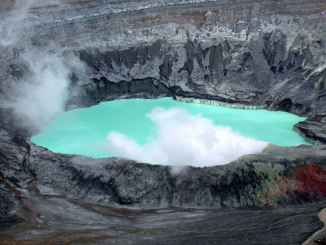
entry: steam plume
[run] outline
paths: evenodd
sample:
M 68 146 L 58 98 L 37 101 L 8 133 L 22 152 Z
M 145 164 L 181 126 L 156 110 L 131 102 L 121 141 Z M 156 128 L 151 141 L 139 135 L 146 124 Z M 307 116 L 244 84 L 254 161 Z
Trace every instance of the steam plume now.
M 64 111 L 66 102 L 68 97 L 68 89 L 70 82 L 70 78 L 72 73 L 72 69 L 82 68 L 84 64 L 76 58 L 72 57 L 68 59 L 58 55 L 40 53 L 35 55 L 25 54 L 24 61 L 28 64 L 29 68 L 28 75 L 21 80 L 17 89 L 17 99 L 13 104 L 17 117 L 24 120 L 25 126 L 33 126 L 37 128 L 46 123 L 47 123 L 57 114 Z
M 160 107 L 156 107 L 146 116 L 151 120 L 156 123 L 156 137 L 148 140 L 150 141 L 144 146 L 139 145 L 135 140 L 119 132 L 112 132 L 107 136 L 108 144 L 106 148 L 109 154 L 135 159 L 139 161 L 158 164 L 178 166 L 186 165 L 190 165 L 199 167 L 226 164 L 245 154 L 258 153 L 265 147 L 267 143 L 258 140 L 243 136 L 233 130 L 229 127 L 221 126 L 217 126 L 209 119 L 205 118 L 200 115 L 191 115 L 186 109 L 178 108 L 171 108 L 167 110 Z

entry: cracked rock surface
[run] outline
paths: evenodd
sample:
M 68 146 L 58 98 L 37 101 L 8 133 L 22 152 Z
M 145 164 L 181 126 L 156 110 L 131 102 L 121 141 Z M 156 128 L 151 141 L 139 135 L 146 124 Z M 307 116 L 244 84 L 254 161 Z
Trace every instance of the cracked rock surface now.
M 318 218 L 319 211 L 324 207 L 326 198 L 326 154 L 324 125 L 326 112 L 326 66 L 325 61 L 326 5 L 324 0 L 300 1 L 258 1 L 254 0 L 216 1 L 197 0 L 127 1 L 67 0 L 32 2 L 22 6 L 18 1 L 5 0 L 0 3 L 0 32 L 5 39 L 1 39 L 0 54 L 0 244 L 32 243 L 37 244 L 122 244 L 237 244 L 301 244 L 314 234 L 325 226 Z M 271 110 L 282 110 L 309 118 L 293 126 L 313 146 L 280 147 L 270 144 L 262 153 L 243 156 L 228 165 L 200 168 L 188 167 L 176 175 L 169 166 L 152 165 L 119 158 L 94 159 L 82 156 L 54 153 L 29 141 L 30 136 L 40 130 L 16 118 L 13 106 L 17 98 L 16 88 L 23 84 L 31 70 L 24 56 L 38 53 L 59 55 L 68 60 L 80 60 L 84 65 L 82 70 L 72 69 L 69 80 L 66 110 L 91 106 L 103 101 L 125 98 L 156 98 L 167 96 L 185 100 L 213 101 L 244 108 L 256 107 Z

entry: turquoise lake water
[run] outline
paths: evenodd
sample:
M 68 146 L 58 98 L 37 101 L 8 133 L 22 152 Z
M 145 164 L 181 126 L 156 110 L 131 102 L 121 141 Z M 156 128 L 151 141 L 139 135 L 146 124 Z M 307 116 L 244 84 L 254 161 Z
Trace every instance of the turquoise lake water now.
M 210 105 L 186 103 L 173 100 L 172 97 L 152 100 L 138 99 L 119 100 L 108 102 L 103 102 L 98 105 L 87 108 L 71 110 L 57 115 L 51 123 L 43 127 L 41 133 L 32 137 L 31 141 L 38 145 L 45 147 L 54 152 L 58 152 L 72 154 L 79 154 L 97 158 L 113 156 L 119 156 L 119 153 L 111 153 L 107 151 L 105 147 L 108 141 L 107 137 L 110 132 L 120 132 L 120 139 L 128 137 L 128 143 L 126 150 L 137 148 L 155 141 L 157 137 L 161 138 L 165 136 L 158 136 L 160 130 L 155 122 L 145 115 L 151 112 L 153 108 L 160 107 L 165 108 L 164 113 L 167 113 L 169 108 L 182 108 L 187 110 L 189 115 L 182 118 L 177 119 L 183 126 L 175 132 L 168 131 L 174 141 L 170 144 L 165 141 L 160 143 L 159 147 L 169 144 L 174 148 L 178 148 L 178 145 L 173 145 L 181 137 L 186 139 L 187 135 L 173 138 L 174 135 L 191 125 L 187 121 L 197 119 L 192 115 L 196 115 L 200 118 L 207 118 L 212 120 L 210 127 L 201 135 L 195 135 L 196 140 L 202 136 L 205 145 L 210 134 L 206 132 L 208 130 L 215 131 L 215 125 L 229 126 L 235 131 L 244 136 L 272 143 L 281 146 L 292 146 L 300 144 L 308 144 L 302 137 L 292 130 L 294 124 L 305 119 L 288 113 L 278 111 L 256 110 L 249 110 L 228 108 Z M 197 125 L 194 129 L 189 128 L 189 135 L 202 128 Z M 161 121 L 161 128 L 169 124 Z M 118 141 L 122 144 L 127 144 L 123 141 Z M 204 124 L 210 121 L 205 119 Z M 177 125 L 175 122 L 170 125 Z

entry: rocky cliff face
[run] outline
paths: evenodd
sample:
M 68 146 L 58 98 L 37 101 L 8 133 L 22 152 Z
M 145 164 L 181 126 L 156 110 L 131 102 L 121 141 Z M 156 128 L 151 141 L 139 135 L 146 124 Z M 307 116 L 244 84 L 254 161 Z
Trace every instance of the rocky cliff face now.
M 299 146 L 301 147 L 282 148 L 271 145 L 260 154 L 244 156 L 228 165 L 212 167 L 199 168 L 189 167 L 177 174 L 170 173 L 171 167 L 138 163 L 124 159 L 95 159 L 78 156 L 68 156 L 56 154 L 52 154 L 50 159 L 47 151 L 32 146 L 32 154 L 29 158 L 29 168 L 38 177 L 37 186 L 42 193 L 43 186 L 56 193 L 72 198 L 105 205 L 112 203 L 135 206 L 155 206 L 198 207 L 202 206 L 219 208 L 224 207 L 232 207 L 259 206 L 281 204 L 295 204 L 323 200 L 326 196 L 326 186 L 324 182 L 326 171 L 324 164 L 325 155 L 323 147 Z
M 204 168 L 189 167 L 179 174 L 171 174 L 170 167 L 144 164 L 124 159 L 97 159 L 53 153 L 30 142 L 28 137 L 39 129 L 27 123 L 23 117 L 16 118 L 15 104 L 23 90 L 31 87 L 21 87 L 33 73 L 33 65 L 44 56 L 59 56 L 64 60 L 78 60 L 82 67 L 70 63 L 65 105 L 67 109 L 94 105 L 102 101 L 131 97 L 152 98 L 172 96 L 213 100 L 238 106 L 257 106 L 272 110 L 281 110 L 308 117 L 306 121 L 298 123 L 294 128 L 310 142 L 318 144 L 325 144 L 324 124 L 325 116 L 325 85 L 326 73 L 325 54 L 326 4 L 322 0 L 306 1 L 169 1 L 60 1 L 28 2 L 23 3 L 8 0 L 3 2 L 0 8 L 1 29 L 0 106 L 1 145 L 0 150 L 0 216 L 3 221 L 0 225 L 5 228 L 18 222 L 45 223 L 53 221 L 46 214 L 44 203 L 48 202 L 55 206 L 59 199 L 65 207 L 74 200 L 91 212 L 102 215 L 95 207 L 118 205 L 137 207 L 209 207 L 219 208 L 260 207 L 318 202 L 324 203 L 326 195 L 325 179 L 326 175 L 324 146 L 301 146 L 284 148 L 271 145 L 260 154 L 244 156 L 227 165 Z M 315 225 L 306 233 L 316 230 Z M 33 57 L 32 64 L 27 57 Z M 46 72 L 50 65 L 43 67 Z
M 150 1 L 134 2 L 117 2 L 87 1 L 76 3 L 69 1 L 65 3 L 47 3 L 40 6 L 35 3 L 24 9 L 16 4 L 12 11 L 2 12 L 3 21 L 2 32 L 5 37 L 2 55 L 3 65 L 1 74 L 2 78 L 2 101 L 6 104 L 14 81 L 24 74 L 21 53 L 44 51 L 54 53 L 62 53 L 66 56 L 77 56 L 87 64 L 86 74 L 74 74 L 68 108 L 92 105 L 101 101 L 113 99 L 119 96 L 128 97 L 142 93 L 142 97 L 170 96 L 177 95 L 216 100 L 224 102 L 249 105 L 260 105 L 272 110 L 283 110 L 300 115 L 311 116 L 323 113 L 325 93 L 325 43 L 325 6 L 323 1 L 300 2 L 296 1 L 236 1 L 231 4 L 227 1 L 202 1 L 198 2 L 176 1 L 163 1 L 159 3 Z M 308 140 L 314 142 L 314 138 L 297 128 Z M 320 130 L 314 127 L 314 134 L 320 134 Z

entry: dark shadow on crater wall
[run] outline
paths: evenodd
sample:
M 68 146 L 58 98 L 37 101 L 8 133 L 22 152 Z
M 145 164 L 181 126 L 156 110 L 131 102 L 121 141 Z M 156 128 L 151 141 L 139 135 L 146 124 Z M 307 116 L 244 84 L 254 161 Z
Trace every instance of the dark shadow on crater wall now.
M 19 86 L 20 78 L 25 71 L 20 59 L 23 52 L 52 49 L 50 53 L 63 53 L 63 57 L 76 56 L 86 63 L 85 73 L 74 72 L 70 78 L 69 95 L 67 109 L 90 106 L 103 101 L 129 97 L 152 98 L 163 96 L 180 96 L 221 101 L 236 104 L 264 106 L 271 110 L 282 110 L 309 117 L 306 121 L 298 123 L 294 128 L 310 142 L 320 144 L 325 143 L 325 68 L 323 64 L 325 44 L 325 2 L 320 0 L 308 1 L 256 1 L 216 2 L 166 6 L 157 6 L 155 2 L 131 2 L 129 7 L 122 2 L 109 3 L 101 1 L 68 1 L 69 9 L 64 4 L 49 8 L 34 8 L 30 11 L 33 21 L 25 23 L 18 43 L 11 47 L 1 47 L 0 88 L 0 209 L 1 227 L 17 226 L 1 231 L 1 242 L 18 240 L 33 241 L 37 233 L 39 243 L 118 242 L 132 241 L 136 244 L 155 240 L 158 244 L 177 242 L 193 244 L 225 241 L 231 245 L 241 240 L 243 244 L 264 243 L 267 237 L 271 244 L 289 243 L 298 244 L 323 226 L 317 218 L 317 213 L 325 204 L 325 146 L 302 146 L 285 148 L 270 145 L 263 153 L 245 156 L 227 165 L 208 168 L 190 168 L 186 175 L 172 175 L 168 167 L 148 165 L 116 158 L 98 160 L 50 152 L 29 142 L 31 134 L 14 116 L 10 104 L 15 86 Z M 107 207 L 114 205 L 132 207 L 172 207 L 168 209 L 145 211 L 119 210 Z M 0 6 L 1 20 L 13 17 L 7 10 L 12 8 L 14 1 L 4 1 Z M 202 210 L 197 207 L 212 207 L 215 210 Z M 245 208 L 245 211 L 223 209 Z M 278 207 L 266 211 L 263 207 Z M 180 207 L 196 207 L 185 210 Z M 132 6 L 141 6 L 138 10 Z

